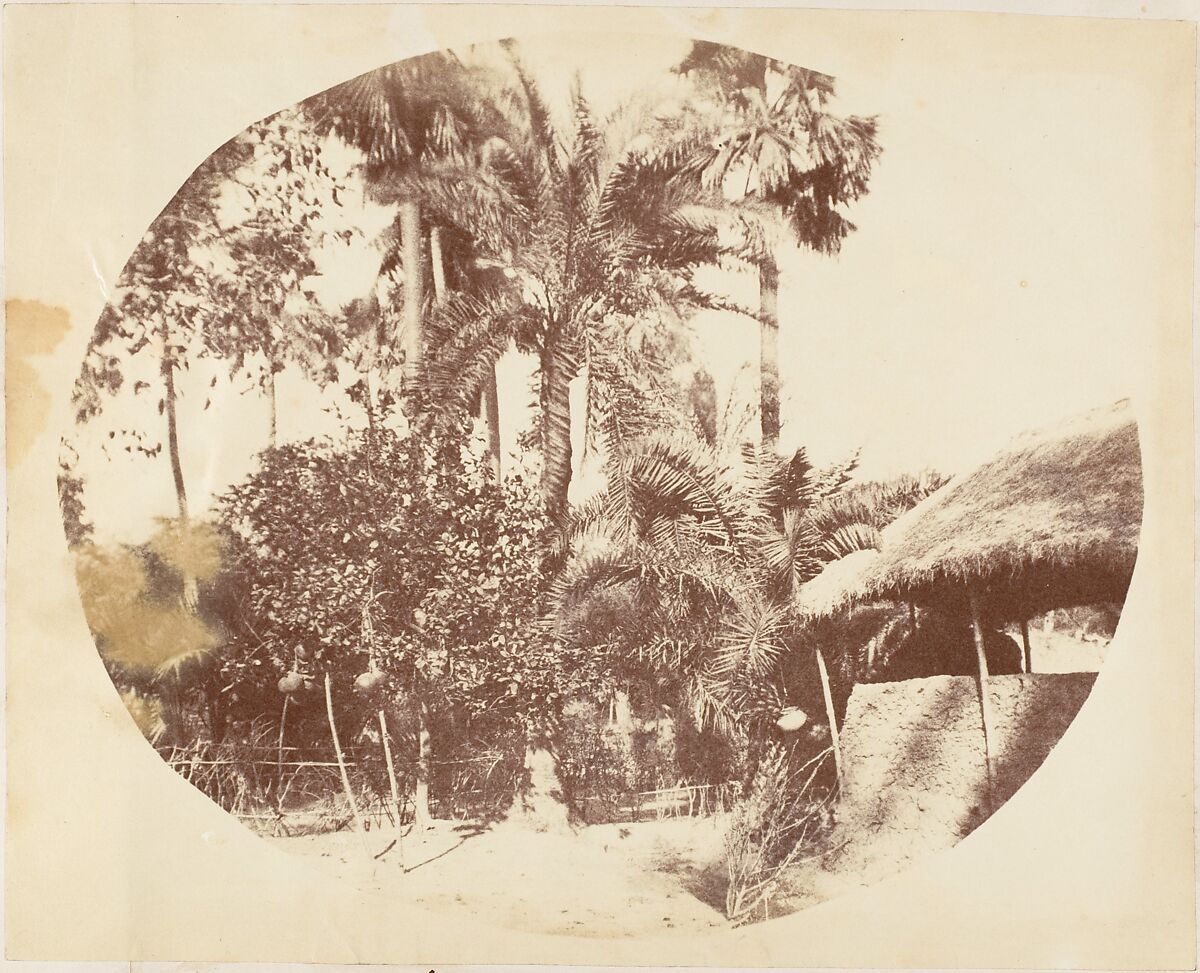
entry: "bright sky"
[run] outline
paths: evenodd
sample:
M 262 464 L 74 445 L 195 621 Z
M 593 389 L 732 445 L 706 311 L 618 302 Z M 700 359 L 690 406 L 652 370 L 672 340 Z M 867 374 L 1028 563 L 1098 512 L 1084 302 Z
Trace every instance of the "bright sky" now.
M 867 196 L 850 214 L 858 228 L 835 259 L 793 250 L 783 254 L 780 308 L 784 446 L 806 445 L 817 462 L 833 461 L 861 446 L 863 476 L 874 477 L 935 466 L 949 473 L 983 459 L 1013 433 L 1128 395 L 1139 330 L 1154 292 L 1149 248 L 1150 214 L 1139 195 L 1154 181 L 1147 153 L 1121 153 L 1117 144 L 1150 140 L 1148 114 L 1137 93 L 1103 77 L 1080 74 L 1018 76 L 962 56 L 898 77 L 864 59 L 861 74 L 839 77 L 840 111 L 879 114 L 884 151 Z M 266 439 L 267 405 L 258 397 L 220 383 L 209 410 L 201 410 L 209 374 L 203 370 L 185 380 L 180 419 L 183 459 L 195 509 L 247 472 Z M 548 85 L 562 92 L 577 69 L 596 108 L 603 110 L 642 86 L 655 83 L 686 49 L 687 41 L 657 37 L 588 37 L 527 39 L 525 56 Z M 89 511 L 104 534 L 129 539 L 145 533 L 148 515 L 174 512 L 167 460 L 108 460 L 85 448 L 84 470 L 105 488 L 88 492 Z M 701 354 L 723 393 L 740 370 L 757 360 L 757 325 L 710 313 L 697 321 Z M 364 242 L 328 258 L 321 293 L 335 304 L 369 289 L 379 256 Z M 282 438 L 301 438 L 337 427 L 302 382 L 285 376 L 280 405 Z M 531 401 L 528 363 L 513 355 L 500 368 L 508 449 Z M 754 283 L 726 278 L 744 300 L 754 301 Z M 368 206 L 361 217 L 374 226 L 387 216 Z

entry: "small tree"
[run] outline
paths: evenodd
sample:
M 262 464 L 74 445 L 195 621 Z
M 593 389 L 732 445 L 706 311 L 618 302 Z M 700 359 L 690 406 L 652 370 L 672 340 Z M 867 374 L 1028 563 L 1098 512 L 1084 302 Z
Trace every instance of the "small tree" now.
M 233 171 L 246 160 L 250 148 L 244 140 L 233 139 L 208 157 L 185 183 L 136 246 L 118 280 L 112 302 L 103 308 L 71 399 L 78 425 L 97 420 L 103 414 L 105 401 L 131 383 L 134 394 L 157 395 L 156 417 L 145 423 L 108 431 L 108 440 L 116 441 L 119 432 L 126 452 L 153 458 L 163 452 L 164 439 L 171 471 L 180 526 L 187 527 L 191 515 L 181 456 L 177 412 L 177 377 L 204 348 L 201 336 L 211 319 L 212 276 L 210 262 L 205 257 L 220 237 L 216 214 L 220 190 Z M 195 611 L 198 597 L 198 579 L 184 575 L 181 597 L 187 610 Z M 156 440 L 152 429 L 161 421 L 165 438 Z
M 292 110 L 254 124 L 238 137 L 250 155 L 224 185 L 222 196 L 230 210 L 237 206 L 238 217 L 222 232 L 219 268 L 213 275 L 211 290 L 215 313 L 203 333 L 207 349 L 227 362 L 231 373 L 248 368 L 248 357 L 257 356 L 262 367 L 258 379 L 270 403 L 270 445 L 276 445 L 278 418 L 276 376 L 292 361 L 321 384 L 337 379 L 336 360 L 341 348 L 334 317 L 322 308 L 308 284 L 318 273 L 317 251 L 336 236 L 349 242 L 354 231 L 336 222 L 345 187 L 324 159 L 322 141 L 300 113 Z
M 178 372 L 187 368 L 209 316 L 212 277 L 209 262 L 200 255 L 213 246 L 219 236 L 216 212 L 219 191 L 234 170 L 245 161 L 250 147 L 235 138 L 212 154 L 182 187 L 139 242 L 119 278 L 113 300 L 101 313 L 72 398 L 79 425 L 97 418 L 104 412 L 104 397 L 118 393 L 131 379 L 135 394 L 158 392 L 157 415 L 165 420 L 166 440 L 180 518 L 185 521 L 189 514 L 187 492 L 180 460 L 176 414 Z M 162 450 L 162 441 L 155 442 L 146 428 L 124 428 L 118 431 L 129 441 L 124 448 L 155 458 Z M 109 439 L 115 439 L 118 430 L 110 430 Z
M 537 494 L 519 475 L 497 485 L 464 444 L 464 423 L 454 429 L 404 437 L 385 427 L 351 434 L 344 446 L 312 441 L 266 451 L 260 471 L 222 498 L 222 517 L 237 553 L 229 583 L 245 592 L 228 623 L 244 653 L 266 652 L 278 673 L 325 671 L 347 690 L 353 682 L 360 699 L 382 695 L 412 711 L 416 728 L 416 805 L 418 818 L 428 818 L 433 718 L 441 712 L 500 715 L 517 724 L 540 725 L 559 708 L 570 671 L 547 627 L 541 624 L 546 523 Z M 294 678 L 281 688 L 301 688 Z
M 712 102 L 714 137 L 697 152 L 694 161 L 708 185 L 721 188 L 729 199 L 741 205 L 746 255 L 758 267 L 760 299 L 760 419 L 763 448 L 772 455 L 779 449 L 779 271 L 771 226 L 761 221 L 758 210 L 776 213 L 795 242 L 822 254 L 837 254 L 845 237 L 856 228 L 843 210 L 866 193 L 873 166 L 880 154 L 875 117 L 839 117 L 826 109 L 835 92 L 834 78 L 740 49 L 697 40 L 676 71 L 694 79 L 700 95 Z

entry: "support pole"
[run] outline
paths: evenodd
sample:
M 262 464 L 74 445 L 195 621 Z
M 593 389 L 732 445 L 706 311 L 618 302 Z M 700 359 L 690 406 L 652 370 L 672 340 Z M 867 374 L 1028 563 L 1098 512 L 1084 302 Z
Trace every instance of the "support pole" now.
M 364 824 L 354 797 L 336 727 L 332 702 L 330 674 L 326 671 L 324 683 L 328 719 L 333 743 L 345 795 L 351 809 L 356 828 L 362 841 L 368 860 L 373 861 L 367 842 Z
M 277 760 L 277 806 L 282 812 L 282 775 L 283 753 L 287 713 L 290 700 L 290 693 L 284 696 L 278 741 Z
M 390 745 L 388 729 L 383 709 L 379 709 L 378 714 L 382 742 L 392 798 L 396 814 L 397 846 L 399 850 L 401 869 L 405 871 L 402 831 L 403 806 L 399 792 Z
M 1032 672 L 1032 655 L 1028 620 L 1023 618 L 1020 624 L 1023 647 L 1023 671 L 1027 673 Z
M 989 814 L 992 809 L 993 790 L 991 748 L 992 723 L 988 693 L 988 669 L 979 601 L 976 592 L 972 590 L 969 594 L 971 617 L 977 660 L 977 688 L 980 708 L 984 747 L 986 780 L 986 797 Z
M 840 787 L 842 780 L 842 756 L 840 746 L 840 739 L 827 669 L 821 650 L 816 648 L 816 657 L 827 716 L 829 725 L 837 779 Z

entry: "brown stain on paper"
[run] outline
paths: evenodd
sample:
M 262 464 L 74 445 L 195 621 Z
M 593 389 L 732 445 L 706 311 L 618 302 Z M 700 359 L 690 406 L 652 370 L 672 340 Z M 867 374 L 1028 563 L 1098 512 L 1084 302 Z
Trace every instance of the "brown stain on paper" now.
M 50 356 L 71 328 L 67 309 L 34 301 L 13 299 L 6 301 L 6 407 L 7 467 L 10 471 L 19 465 L 45 427 L 50 411 L 51 397 L 44 385 L 32 360 L 39 356 Z

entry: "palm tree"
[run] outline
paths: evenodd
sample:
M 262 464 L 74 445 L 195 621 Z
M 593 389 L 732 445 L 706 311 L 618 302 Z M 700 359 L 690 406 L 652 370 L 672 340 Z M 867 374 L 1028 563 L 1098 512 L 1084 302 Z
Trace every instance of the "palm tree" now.
M 433 401 L 463 404 L 483 387 L 499 356 L 512 344 L 538 357 L 543 496 L 548 513 L 557 519 L 566 511 L 572 468 L 570 384 L 625 322 L 651 311 L 719 304 L 693 284 L 697 268 L 716 261 L 725 253 L 717 238 L 717 221 L 696 179 L 681 166 L 695 148 L 687 132 L 668 130 L 642 106 L 626 106 L 607 119 L 598 117 L 576 85 L 571 96 L 572 127 L 560 131 L 537 84 L 513 52 L 512 69 L 518 96 L 495 103 L 508 117 L 503 133 L 484 142 L 469 162 L 443 162 L 422 181 L 425 196 L 441 218 L 472 238 L 480 262 L 502 269 L 500 281 L 485 290 L 455 295 L 434 315 L 426 379 Z
M 449 52 L 441 52 L 383 67 L 340 85 L 310 102 L 308 108 L 322 130 L 334 132 L 366 154 L 366 177 L 377 199 L 398 204 L 398 218 L 384 237 L 385 266 L 403 270 L 403 302 L 402 353 L 405 383 L 411 389 L 418 381 L 427 344 L 425 331 L 427 304 L 424 282 L 426 255 L 433 283 L 433 304 L 440 305 L 449 298 L 450 258 L 445 238 L 446 227 L 429 208 L 420 178 L 439 162 L 461 163 L 474 155 L 478 145 L 490 136 L 495 114 L 479 95 L 478 74 Z M 494 368 L 483 384 L 480 408 L 488 433 L 488 454 L 494 477 L 500 478 L 500 430 Z
M 699 440 L 677 434 L 648 438 L 608 460 L 608 489 L 576 512 L 563 542 L 568 561 L 555 590 L 565 637 L 590 640 L 621 657 L 635 650 L 643 673 L 661 681 L 664 676 L 684 695 L 696 721 L 736 735 L 760 730 L 784 708 L 775 676 L 791 627 L 789 604 L 794 588 L 820 570 L 822 539 L 810 515 L 846 482 L 846 466 L 814 471 L 802 450 L 785 462 L 747 446 L 740 475 L 719 460 L 720 451 Z M 627 602 L 606 624 L 593 613 L 594 602 L 612 599 L 614 590 Z
M 726 195 L 748 206 L 742 219 L 747 254 L 758 266 L 760 302 L 760 419 L 764 449 L 777 450 L 780 425 L 779 411 L 778 304 L 779 269 L 769 236 L 753 210 L 764 206 L 779 216 L 795 241 L 822 254 L 836 254 L 848 233 L 855 229 L 840 208 L 866 193 L 872 166 L 880 153 L 876 119 L 856 116 L 838 117 L 825 109 L 835 92 L 833 78 L 735 48 L 697 40 L 676 71 L 694 79 L 715 110 L 712 141 L 693 160 L 710 186 L 721 187 Z
M 439 52 L 388 65 L 339 85 L 310 100 L 305 106 L 320 132 L 332 132 L 365 155 L 364 175 L 376 198 L 399 207 L 394 229 L 400 241 L 400 264 L 403 269 L 403 372 L 406 385 L 412 387 L 419 377 L 425 349 L 425 235 L 424 201 L 417 179 L 427 165 L 440 158 L 458 156 L 473 137 L 477 100 L 461 61 L 450 52 Z

